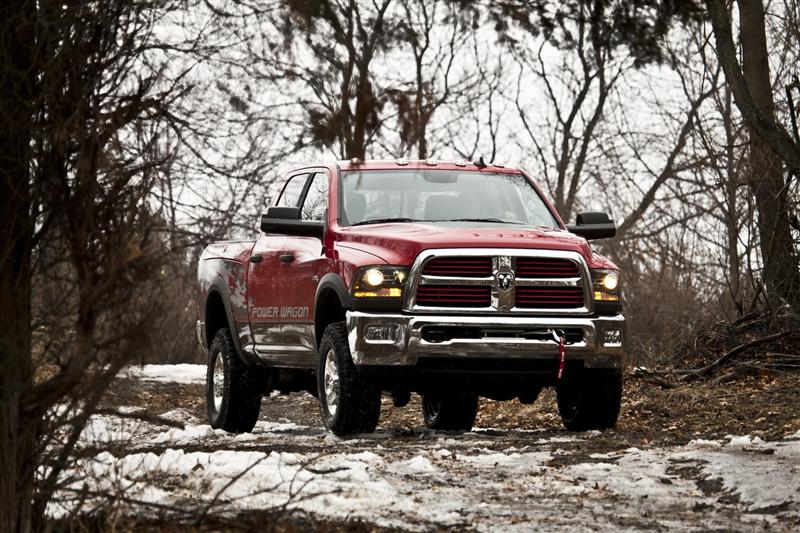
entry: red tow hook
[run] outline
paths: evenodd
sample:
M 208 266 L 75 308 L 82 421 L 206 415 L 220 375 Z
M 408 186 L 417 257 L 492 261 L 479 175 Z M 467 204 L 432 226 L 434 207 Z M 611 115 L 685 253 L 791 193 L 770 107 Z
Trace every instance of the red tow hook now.
M 557 380 L 559 381 L 562 379 L 565 367 L 565 336 L 563 331 L 559 330 L 552 330 L 553 335 L 556 341 L 559 345 L 559 364 L 557 376 Z

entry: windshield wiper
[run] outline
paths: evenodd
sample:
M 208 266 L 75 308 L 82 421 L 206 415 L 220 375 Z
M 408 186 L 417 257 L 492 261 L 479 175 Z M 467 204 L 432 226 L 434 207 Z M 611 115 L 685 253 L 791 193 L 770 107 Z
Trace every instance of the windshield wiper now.
M 446 222 L 460 221 L 467 222 L 484 222 L 491 223 L 514 224 L 525 224 L 521 222 L 519 222 L 502 220 L 497 218 L 460 218 L 456 219 L 452 219 L 440 220 Z
M 395 218 L 390 218 L 374 219 L 362 221 L 350 225 L 355 226 L 371 224 L 389 223 L 398 222 L 420 222 L 424 220 L 408 218 L 397 217 Z

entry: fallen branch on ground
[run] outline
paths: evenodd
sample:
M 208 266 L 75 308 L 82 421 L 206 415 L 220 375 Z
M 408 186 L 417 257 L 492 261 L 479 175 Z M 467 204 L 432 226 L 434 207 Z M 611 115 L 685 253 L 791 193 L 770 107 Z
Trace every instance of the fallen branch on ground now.
M 97 409 L 94 414 L 99 414 L 137 420 L 147 422 L 153 424 L 166 426 L 181 429 L 185 429 L 185 424 L 156 415 L 140 412 L 122 412 L 115 409 L 105 408 L 103 409 Z
M 693 379 L 699 377 L 707 377 L 713 372 L 717 370 L 721 365 L 737 355 L 749 349 L 786 337 L 790 335 L 800 333 L 794 330 L 788 330 L 755 339 L 739 345 L 725 353 L 715 361 L 708 365 L 683 376 L 679 379 L 684 380 Z

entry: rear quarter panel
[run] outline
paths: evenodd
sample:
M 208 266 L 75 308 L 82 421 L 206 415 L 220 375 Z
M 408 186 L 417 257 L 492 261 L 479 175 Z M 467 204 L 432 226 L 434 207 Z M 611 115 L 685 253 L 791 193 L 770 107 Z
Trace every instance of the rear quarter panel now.
M 246 273 L 246 261 L 254 245 L 254 241 L 231 241 L 210 244 L 204 251 L 198 263 L 198 315 L 202 321 L 206 321 L 206 307 L 210 294 L 215 291 L 219 293 L 226 308 L 226 314 L 236 341 L 248 332 L 239 330 L 249 329 L 247 302 Z

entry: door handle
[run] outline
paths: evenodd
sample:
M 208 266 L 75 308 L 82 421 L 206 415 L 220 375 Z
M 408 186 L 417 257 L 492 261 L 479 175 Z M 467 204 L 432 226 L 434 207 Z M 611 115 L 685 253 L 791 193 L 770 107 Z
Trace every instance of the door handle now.
M 280 255 L 279 258 L 280 262 L 285 263 L 283 264 L 288 264 L 294 261 L 294 256 L 291 254 L 283 254 L 285 255 Z
M 252 263 L 259 263 L 263 261 L 263 256 L 261 255 L 252 255 L 251 257 L 250 255 L 249 262 Z

